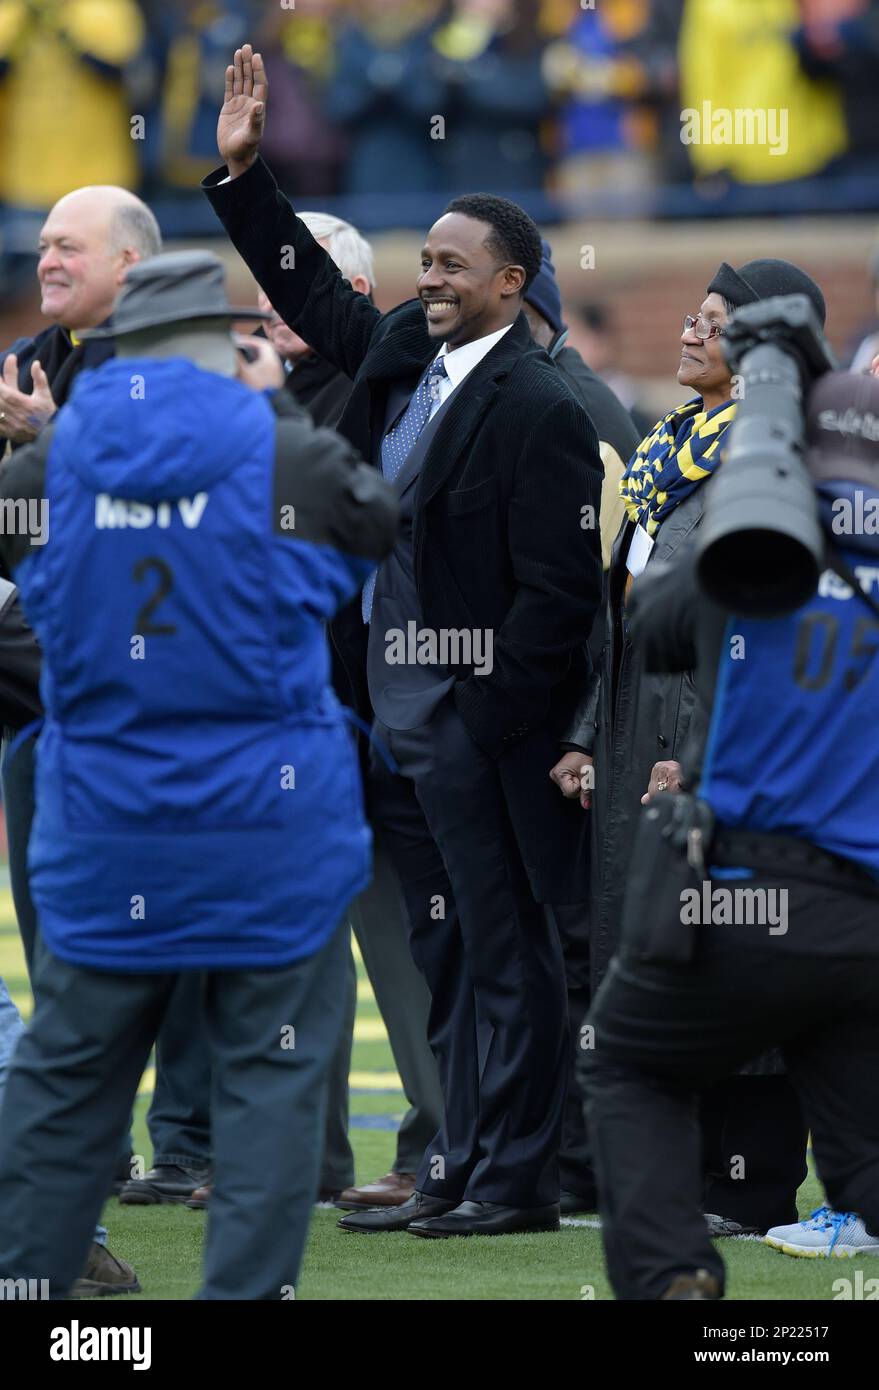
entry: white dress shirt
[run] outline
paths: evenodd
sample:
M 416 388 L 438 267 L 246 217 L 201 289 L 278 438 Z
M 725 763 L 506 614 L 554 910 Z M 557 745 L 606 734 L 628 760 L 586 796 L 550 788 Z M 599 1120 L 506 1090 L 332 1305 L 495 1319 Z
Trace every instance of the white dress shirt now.
M 437 400 L 432 404 L 429 419 L 433 416 L 439 408 L 474 368 L 512 326 L 511 324 L 499 330 L 454 349 L 449 349 L 445 342 L 436 357 L 443 357 L 448 379 L 440 378 Z

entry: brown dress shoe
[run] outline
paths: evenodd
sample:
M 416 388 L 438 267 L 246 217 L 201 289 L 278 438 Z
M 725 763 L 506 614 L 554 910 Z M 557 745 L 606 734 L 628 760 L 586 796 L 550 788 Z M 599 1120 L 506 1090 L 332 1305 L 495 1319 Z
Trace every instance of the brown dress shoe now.
M 69 1297 L 73 1299 L 133 1293 L 140 1293 L 141 1289 L 134 1271 L 130 1265 L 114 1256 L 106 1247 L 96 1242 L 92 1242 L 85 1268 L 70 1290 Z
M 207 1207 L 210 1197 L 212 1189 L 212 1184 L 206 1184 L 195 1189 L 185 1203 L 185 1206 L 192 1209 L 203 1209 Z
M 703 1268 L 690 1274 L 681 1274 L 676 1277 L 661 1297 L 661 1301 L 716 1300 L 720 1298 L 720 1288 L 718 1280 Z
M 335 1203 L 336 1207 L 343 1210 L 366 1208 L 401 1206 L 412 1198 L 415 1188 L 415 1174 L 409 1173 L 392 1172 L 370 1183 L 345 1189 L 339 1196 Z

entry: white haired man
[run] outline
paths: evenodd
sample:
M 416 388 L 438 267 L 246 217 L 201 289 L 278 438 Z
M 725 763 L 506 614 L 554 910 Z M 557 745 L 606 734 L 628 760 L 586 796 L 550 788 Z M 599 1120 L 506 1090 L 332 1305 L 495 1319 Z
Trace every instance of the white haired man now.
M 336 366 L 321 358 L 308 343 L 283 321 L 263 291 L 259 293 L 260 307 L 273 315 L 265 326 L 266 334 L 284 362 L 287 373 L 287 388 L 298 402 L 305 407 L 318 425 L 335 428 L 350 394 L 351 382 Z M 355 290 L 371 297 L 376 284 L 372 246 L 350 223 L 335 216 L 317 212 L 307 212 L 300 215 L 312 234 L 328 253 Z

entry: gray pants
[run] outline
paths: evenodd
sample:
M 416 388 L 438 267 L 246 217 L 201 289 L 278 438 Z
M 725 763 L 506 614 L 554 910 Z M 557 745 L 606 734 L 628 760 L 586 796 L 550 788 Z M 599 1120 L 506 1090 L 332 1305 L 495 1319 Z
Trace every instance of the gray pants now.
M 201 1299 L 281 1300 L 297 1279 L 317 1187 L 325 1118 L 327 1069 L 342 1026 L 348 932 L 340 927 L 317 954 L 282 970 L 208 972 L 201 976 L 202 1017 L 213 1060 L 212 1111 L 216 1179 L 209 1209 Z M 81 1270 L 103 1204 L 136 1091 L 177 977 L 171 974 L 119 975 L 86 970 L 61 962 L 41 944 L 35 961 L 36 1007 L 32 1023 L 18 1045 L 8 1077 L 0 1139 L 0 1278 L 48 1278 L 51 1298 L 63 1298 Z
M 198 978 L 194 975 L 179 975 L 156 1042 L 156 1076 L 154 1092 L 147 1119 L 154 1165 L 179 1164 L 196 1170 L 209 1168 L 211 1155 L 209 1103 L 210 1087 L 210 1057 L 201 1029 L 192 1023 L 198 1014 Z M 27 856 L 35 808 L 34 789 L 36 736 L 29 737 L 10 755 L 14 731 L 8 730 L 2 757 L 2 785 L 7 828 L 11 888 L 29 975 L 32 975 L 38 936 L 37 916 L 30 891 Z M 124 1136 L 119 1157 L 126 1161 L 132 1146 L 131 1135 Z
M 443 1122 L 444 1111 L 438 1068 L 427 1038 L 430 995 L 426 981 L 414 962 L 409 942 L 408 915 L 399 880 L 380 837 L 380 832 L 374 824 L 374 863 L 372 883 L 353 901 L 349 913 L 351 922 L 387 1033 L 409 1107 L 398 1134 L 394 1172 L 417 1173 L 425 1149 Z

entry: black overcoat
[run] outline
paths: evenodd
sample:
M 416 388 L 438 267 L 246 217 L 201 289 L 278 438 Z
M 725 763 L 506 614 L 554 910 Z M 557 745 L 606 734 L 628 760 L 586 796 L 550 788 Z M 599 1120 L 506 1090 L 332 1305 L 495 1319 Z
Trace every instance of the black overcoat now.
M 417 483 L 413 536 L 416 583 L 424 625 L 432 629 L 491 629 L 493 636 L 493 671 L 479 676 L 467 667 L 454 668 L 456 707 L 475 742 L 498 762 L 507 807 L 531 885 L 539 901 L 560 902 L 582 900 L 588 880 L 588 847 L 579 806 L 565 802 L 547 776 L 583 682 L 586 642 L 602 592 L 599 530 L 582 523 L 599 514 L 602 467 L 596 430 L 543 349 L 534 345 L 523 313 L 469 375 L 465 387 L 450 400 L 428 450 Z M 224 184 L 225 167 L 209 176 L 203 187 L 230 237 L 280 315 L 322 356 L 350 376 L 354 385 L 337 427 L 368 460 L 377 461 L 391 384 L 415 384 L 438 350 L 419 301 L 408 301 L 383 316 L 366 296 L 354 291 L 296 214 L 259 158 L 242 176 Z M 340 650 L 345 663 L 363 667 L 362 626 Z
M 628 570 L 625 562 L 635 524 L 625 521 L 614 545 L 608 581 L 607 631 L 600 666 L 591 679 L 567 737 L 568 744 L 585 748 L 594 757 L 594 786 L 591 811 L 592 869 L 590 888 L 590 932 L 593 987 L 599 983 L 618 944 L 622 906 L 631 866 L 642 796 L 647 790 L 651 771 L 656 761 L 680 760 L 696 719 L 706 720 L 690 672 L 646 672 L 642 649 L 631 642 L 625 626 L 624 595 Z M 647 567 L 658 561 L 671 561 L 702 519 L 710 479 L 699 486 L 675 508 L 659 528 Z

